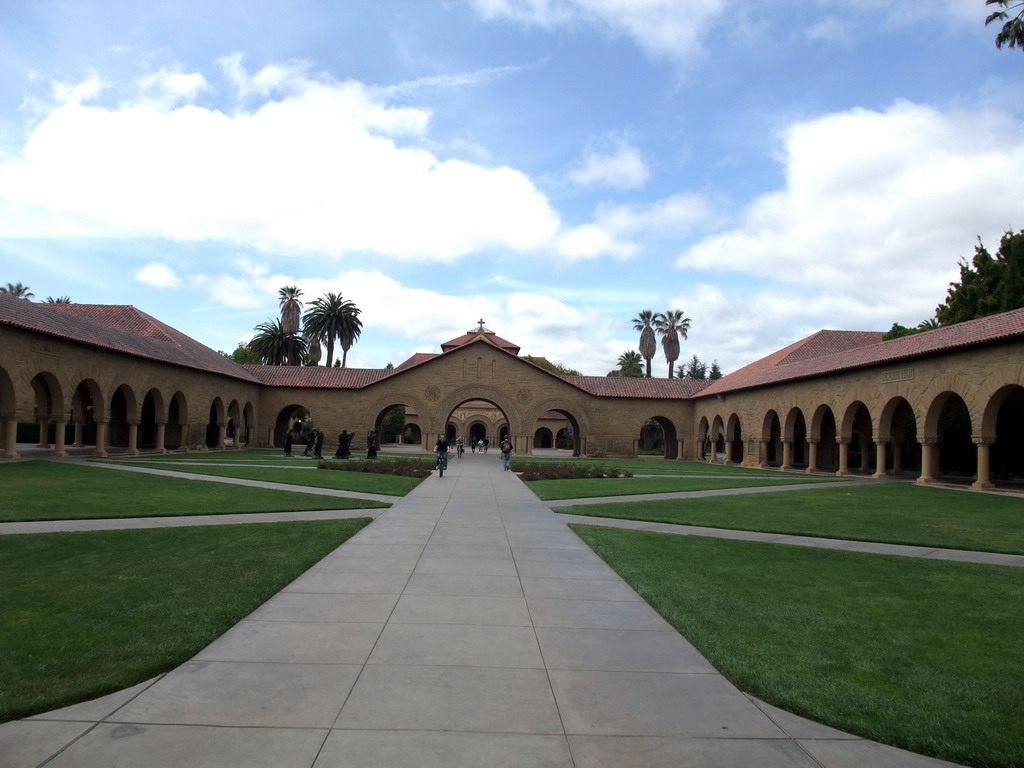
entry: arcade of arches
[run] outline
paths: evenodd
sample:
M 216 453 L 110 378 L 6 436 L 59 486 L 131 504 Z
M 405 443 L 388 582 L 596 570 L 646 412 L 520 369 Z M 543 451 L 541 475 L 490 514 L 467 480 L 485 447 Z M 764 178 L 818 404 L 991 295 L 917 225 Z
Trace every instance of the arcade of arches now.
M 887 343 L 866 334 L 820 333 L 717 381 L 560 377 L 518 356 L 519 349 L 482 327 L 444 345 L 438 355 L 419 355 L 393 370 L 240 366 L 132 308 L 83 308 L 70 324 L 76 305 L 43 305 L 0 296 L 0 458 L 18 458 L 17 444 L 29 442 L 59 457 L 78 450 L 96 455 L 279 445 L 299 414 L 332 436 L 346 430 L 355 434 L 352 449 L 358 451 L 393 408 L 404 408 L 405 420 L 398 439 L 430 448 L 439 434 L 495 444 L 507 434 L 519 455 L 550 447 L 585 456 L 655 455 L 797 471 L 908 477 L 923 483 L 954 477 L 981 489 L 1024 476 L 1024 309 L 997 316 L 998 322 L 974 321 Z M 138 330 L 147 321 L 169 338 Z

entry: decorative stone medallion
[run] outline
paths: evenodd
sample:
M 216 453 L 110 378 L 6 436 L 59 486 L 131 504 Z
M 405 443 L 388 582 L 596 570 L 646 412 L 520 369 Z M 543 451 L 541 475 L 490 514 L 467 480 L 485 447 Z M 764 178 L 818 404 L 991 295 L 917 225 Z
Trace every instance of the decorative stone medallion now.
M 517 396 L 517 400 L 520 404 L 525 405 L 529 403 L 532 399 L 532 394 L 529 389 L 523 388 L 518 391 Z
M 440 388 L 434 385 L 430 385 L 425 390 L 425 396 L 427 400 L 433 402 L 437 401 L 440 397 Z

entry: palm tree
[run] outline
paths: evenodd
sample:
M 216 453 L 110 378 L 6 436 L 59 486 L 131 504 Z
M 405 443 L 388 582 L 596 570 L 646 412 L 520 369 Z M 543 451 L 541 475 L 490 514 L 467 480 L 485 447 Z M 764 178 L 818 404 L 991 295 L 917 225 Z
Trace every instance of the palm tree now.
M 299 299 L 303 292 L 296 286 L 284 286 L 278 291 L 281 314 L 281 325 L 284 331 L 290 338 L 290 343 L 287 357 L 289 365 L 301 365 L 301 355 L 297 354 L 298 335 L 302 310 L 302 303 Z
M 996 48 L 1002 48 L 1004 44 L 1011 48 L 1019 46 L 1024 52 L 1024 3 L 1020 0 L 986 0 L 986 5 L 994 5 L 1002 7 L 1007 10 L 993 12 L 987 17 L 985 22 L 986 26 L 994 22 L 1003 22 L 1002 28 L 995 38 Z M 1011 18 L 1012 12 L 1016 12 L 1016 16 Z
M 63 304 L 68 305 L 72 303 L 69 296 L 64 296 L 55 298 L 51 296 L 48 296 L 45 301 L 45 303 L 56 304 Z
M 624 377 L 643 377 L 644 374 L 642 366 L 643 358 L 637 351 L 631 350 L 627 350 L 620 355 L 617 361 L 619 368 L 620 375 Z
M 333 362 L 335 339 L 340 341 L 344 352 L 340 367 L 345 367 L 348 350 L 361 333 L 362 324 L 358 317 L 360 311 L 352 301 L 343 299 L 341 294 L 327 293 L 325 297 L 319 298 L 310 303 L 310 307 L 303 319 L 304 332 L 306 336 L 315 338 L 325 343 L 327 348 L 326 367 L 331 367 Z
M 646 377 L 651 378 L 651 362 L 657 350 L 655 334 L 653 326 L 656 314 L 653 310 L 643 310 L 632 321 L 634 329 L 641 331 L 639 346 L 639 351 L 646 362 Z
M 668 363 L 669 379 L 673 378 L 673 364 L 679 356 L 680 346 L 680 335 L 683 340 L 686 340 L 691 322 L 689 318 L 684 317 L 682 310 L 674 309 L 662 313 L 658 313 L 654 321 L 655 330 L 662 338 L 662 348 Z
M 921 321 L 917 326 L 917 330 L 924 331 L 936 329 L 940 327 L 939 319 L 933 317 L 929 319 Z
M 286 333 L 281 320 L 271 320 L 255 327 L 256 334 L 250 341 L 248 345 L 260 358 L 267 365 L 300 364 L 297 362 L 293 363 L 289 356 L 294 353 L 298 355 L 296 359 L 300 362 L 305 350 L 305 343 L 302 337 Z
M 15 284 L 6 283 L 6 287 L 0 288 L 0 294 L 10 295 L 16 298 L 21 298 L 29 300 L 34 298 L 34 294 L 30 291 L 28 286 L 23 285 L 23 284 L 19 282 Z

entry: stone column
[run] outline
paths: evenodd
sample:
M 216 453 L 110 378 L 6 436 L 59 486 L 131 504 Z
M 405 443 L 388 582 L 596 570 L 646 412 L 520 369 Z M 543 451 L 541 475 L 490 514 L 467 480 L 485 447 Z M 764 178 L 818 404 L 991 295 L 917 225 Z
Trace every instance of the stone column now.
M 74 434 L 72 447 L 82 447 L 83 425 L 80 419 L 74 422 Z
M 684 439 L 677 439 L 677 452 L 676 459 L 680 461 L 685 460 L 684 451 Z
M 225 442 L 227 435 L 227 425 L 224 423 L 219 423 L 217 431 L 218 436 L 217 441 L 218 442 L 217 449 L 220 450 L 225 450 Z
M 128 436 L 127 455 L 139 455 L 139 451 L 137 446 L 138 432 L 138 426 L 137 422 L 132 422 L 128 424 Z
M 808 444 L 809 448 L 808 455 L 808 465 L 805 472 L 809 474 L 817 471 L 818 457 L 818 445 L 820 441 L 820 438 L 808 438 Z
M 717 439 L 712 439 L 709 446 L 708 463 L 717 463 L 718 454 L 717 451 Z
M 761 438 L 758 442 L 758 447 L 757 466 L 762 469 L 768 468 L 767 458 L 768 448 L 771 439 Z
M 55 421 L 55 432 L 54 455 L 56 457 L 63 458 L 68 456 L 68 455 L 65 449 L 65 437 L 66 421 Z
M 3 417 L 2 421 L 3 439 L 4 459 L 17 459 L 21 458 L 16 449 L 17 429 L 17 417 L 12 413 Z
M 983 437 L 976 437 L 972 439 L 977 448 L 977 476 L 975 481 L 972 485 L 973 490 L 985 490 L 993 488 L 994 484 L 991 481 L 990 458 L 990 448 L 995 439 Z
M 934 482 L 934 469 L 936 457 L 937 438 L 923 438 L 920 442 L 922 449 L 921 474 L 915 483 L 925 485 Z
M 885 478 L 888 474 L 886 468 L 886 451 L 887 441 L 880 440 L 875 442 L 876 448 L 876 471 L 872 476 L 876 478 Z
M 835 474 L 840 477 L 849 475 L 849 446 L 850 442 L 849 438 L 836 438 L 839 445 L 839 453 L 838 468 Z
M 791 470 L 793 441 L 790 439 L 783 439 L 783 459 L 781 469 L 784 470 Z
M 43 419 L 38 422 L 39 430 L 39 441 L 35 447 L 41 449 L 45 449 L 49 447 L 47 430 L 48 431 L 48 419 Z
M 92 455 L 98 457 L 107 457 L 108 453 L 106 449 L 106 442 L 107 420 L 95 422 L 96 434 L 96 443 L 94 451 Z
M 158 422 L 156 425 L 156 453 L 165 454 L 168 452 L 165 446 L 166 426 L 166 422 Z
M 868 445 L 862 437 L 860 441 L 861 449 L 861 457 L 860 471 L 863 473 L 867 473 L 870 463 L 870 451 Z

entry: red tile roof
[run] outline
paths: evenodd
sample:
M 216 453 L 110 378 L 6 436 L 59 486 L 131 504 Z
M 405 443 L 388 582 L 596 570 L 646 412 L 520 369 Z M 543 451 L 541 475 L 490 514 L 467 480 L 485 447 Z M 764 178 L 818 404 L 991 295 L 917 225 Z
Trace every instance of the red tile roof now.
M 243 368 L 265 386 L 302 388 L 335 389 L 359 389 L 389 376 L 391 372 L 384 369 L 329 368 L 321 366 L 289 366 L 247 365 Z
M 37 303 L 0 294 L 0 326 L 6 326 L 128 355 L 253 382 L 257 382 L 244 368 L 228 358 L 132 306 Z
M 586 376 L 560 377 L 592 395 L 603 397 L 657 399 L 685 399 L 691 397 L 706 387 L 711 382 L 704 380 Z
M 439 356 L 439 353 L 414 353 L 413 355 L 395 368 L 396 371 L 400 370 L 404 370 L 415 366 Z
M 869 332 L 847 334 L 835 331 L 821 331 L 730 374 L 699 393 L 701 397 L 813 378 L 867 368 L 886 366 L 1016 339 L 1024 339 L 1024 308 L 940 328 L 888 341 L 881 341 L 881 334 Z
M 447 352 L 459 348 L 479 339 L 517 356 L 520 351 L 520 347 L 496 335 L 495 333 L 484 328 L 483 330 L 478 329 L 467 332 L 461 336 L 441 344 L 442 352 Z

